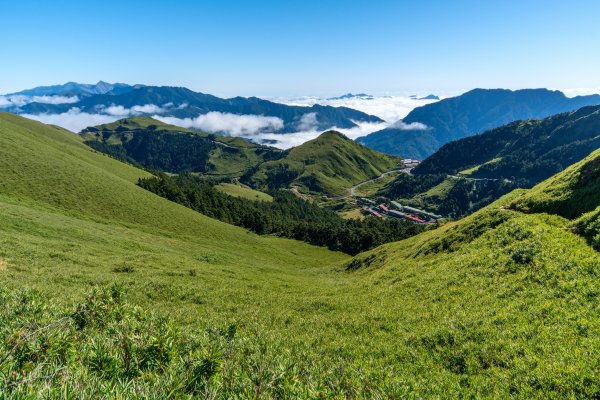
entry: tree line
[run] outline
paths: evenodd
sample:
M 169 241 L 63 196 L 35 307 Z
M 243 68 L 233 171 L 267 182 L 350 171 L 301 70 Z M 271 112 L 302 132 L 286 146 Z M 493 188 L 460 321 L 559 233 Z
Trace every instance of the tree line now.
M 233 197 L 219 191 L 213 186 L 218 182 L 206 178 L 188 174 L 173 176 L 159 175 L 139 180 L 138 185 L 160 196 L 190 208 L 212 218 L 248 229 L 258 234 L 275 234 L 279 236 L 304 241 L 314 245 L 325 246 L 334 251 L 340 251 L 353 255 L 389 242 L 401 240 L 423 231 L 423 227 L 409 222 L 397 220 L 368 218 L 362 221 L 344 219 L 334 212 L 298 198 L 287 190 L 272 191 L 273 202 L 256 201 Z

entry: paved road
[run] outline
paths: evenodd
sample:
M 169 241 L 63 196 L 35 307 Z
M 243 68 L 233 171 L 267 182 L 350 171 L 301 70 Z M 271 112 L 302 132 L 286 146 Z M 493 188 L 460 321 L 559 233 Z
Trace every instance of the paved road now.
M 473 178 L 465 176 L 449 175 L 446 176 L 451 179 L 478 181 L 504 181 L 508 183 L 509 183 L 513 182 L 507 179 L 483 178 Z
M 365 181 L 362 182 L 350 188 L 349 192 L 349 196 L 345 196 L 347 197 L 352 196 L 352 197 L 357 196 L 356 191 L 358 188 L 369 183 L 376 181 L 385 177 L 393 173 L 400 172 L 410 173 L 410 169 L 409 168 L 405 168 L 403 169 L 399 169 L 388 171 L 382 174 L 378 177 Z

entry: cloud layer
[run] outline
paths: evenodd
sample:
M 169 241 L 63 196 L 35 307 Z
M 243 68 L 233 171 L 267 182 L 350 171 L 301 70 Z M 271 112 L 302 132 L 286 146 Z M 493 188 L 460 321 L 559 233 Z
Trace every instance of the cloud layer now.
M 349 107 L 381 118 L 391 124 L 405 117 L 409 112 L 418 107 L 435 102 L 437 100 L 418 100 L 413 98 L 400 96 L 371 96 L 369 97 L 356 97 L 352 98 L 331 100 L 314 97 L 287 98 L 274 98 L 270 100 L 285 104 L 303 106 L 311 106 L 315 104 L 327 105 L 337 107 Z
M 301 131 L 285 134 L 270 132 L 260 132 L 250 135 L 240 135 L 240 136 L 258 143 L 265 144 L 280 148 L 285 149 L 297 146 L 307 141 L 317 137 L 324 131 L 316 129 L 316 124 L 312 126 L 305 125 L 304 128 L 308 128 Z M 355 122 L 357 126 L 349 129 L 339 128 L 334 126 L 328 129 L 337 131 L 342 133 L 351 139 L 355 139 L 378 130 L 384 129 L 387 125 L 386 123 L 363 123 Z
M 0 108 L 21 107 L 27 104 L 33 103 L 54 104 L 54 105 L 61 104 L 72 104 L 78 102 L 79 98 L 76 96 L 63 96 L 59 95 L 45 96 L 34 96 L 14 95 L 12 96 L 0 96 Z
M 320 135 L 323 131 L 318 129 L 317 113 L 311 112 L 304 114 L 296 124 L 297 132 L 284 134 L 278 133 L 284 126 L 284 120 L 274 116 L 250 115 L 240 115 L 218 112 L 212 112 L 193 118 L 180 118 L 169 116 L 169 111 L 187 107 L 187 103 L 176 107 L 171 102 L 161 106 L 153 104 L 136 105 L 130 108 L 112 104 L 97 106 L 92 112 L 75 107 L 66 112 L 59 114 L 23 115 L 26 117 L 46 123 L 58 125 L 77 133 L 87 127 L 113 122 L 119 119 L 139 115 L 149 115 L 156 119 L 166 123 L 207 132 L 242 137 L 258 143 L 268 144 L 281 148 L 288 148 L 299 145 Z M 358 127 L 343 129 L 333 126 L 329 128 L 340 132 L 352 139 L 389 127 L 408 130 L 426 130 L 426 126 L 419 123 L 405 124 L 400 119 L 406 116 L 413 108 L 427 104 L 434 101 L 417 100 L 405 97 L 385 97 L 354 98 L 330 100 L 315 98 L 287 99 L 277 99 L 284 104 L 309 106 L 315 104 L 351 107 L 387 120 L 383 123 L 356 123 Z M 63 104 L 72 102 L 76 99 L 62 96 L 42 96 L 38 99 L 50 104 Z M 9 98 L 0 96 L 0 108 L 13 106 L 33 99 Z
M 23 117 L 39 121 L 46 124 L 51 124 L 60 126 L 73 132 L 78 132 L 87 127 L 113 122 L 121 118 L 113 115 L 95 114 L 91 114 L 86 112 L 82 112 L 79 108 L 73 107 L 67 112 L 59 114 L 40 114 L 36 115 L 28 114 L 22 114 Z
M 274 132 L 283 128 L 284 124 L 283 120 L 277 117 L 250 115 L 239 115 L 227 113 L 215 112 L 211 112 L 194 118 L 179 118 L 164 116 L 154 115 L 153 118 L 169 124 L 190 128 L 198 129 L 206 132 L 215 133 L 225 133 L 232 136 L 236 136 L 251 137 L 263 132 Z

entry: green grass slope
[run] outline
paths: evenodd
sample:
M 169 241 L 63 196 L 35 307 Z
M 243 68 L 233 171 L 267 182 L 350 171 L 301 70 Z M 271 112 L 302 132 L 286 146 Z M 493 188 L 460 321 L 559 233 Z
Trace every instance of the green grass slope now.
M 400 158 L 383 154 L 358 144 L 339 133 L 333 131 L 329 131 L 322 134 L 317 138 L 291 149 L 285 157 L 279 160 L 263 163 L 251 178 L 251 182 L 259 186 L 277 187 L 298 186 L 303 192 L 324 193 L 331 196 L 346 195 L 349 188 L 356 184 L 379 176 L 384 172 L 397 168 Z
M 538 213 L 542 212 L 559 215 L 571 219 L 577 219 L 575 226 L 582 235 L 588 239 L 598 250 L 600 247 L 600 150 L 597 150 L 581 161 L 567 169 L 563 172 L 541 183 L 511 203 L 511 208 L 530 213 Z
M 65 264 L 65 268 L 51 268 L 57 273 L 28 276 L 27 281 L 63 280 L 73 272 L 79 271 L 85 275 L 101 276 L 103 270 L 111 276 L 112 269 L 124 263 L 153 268 L 163 265 L 174 273 L 187 273 L 187 268 L 210 268 L 212 262 L 225 266 L 270 268 L 284 262 L 318 264 L 310 259 L 315 255 L 334 261 L 343 256 L 292 241 L 257 236 L 237 227 L 222 223 L 165 200 L 136 186 L 137 179 L 147 173 L 96 152 L 82 144 L 77 135 L 3 112 L 0 116 L 0 194 L 2 251 L 0 257 L 13 266 L 27 269 L 9 269 L 12 273 L 28 275 L 27 270 L 37 265 L 41 268 Z
M 91 147 L 119 159 L 141 167 L 175 173 L 186 172 L 199 172 L 218 177 L 238 177 L 265 160 L 276 158 L 282 156 L 282 151 L 269 147 L 257 145 L 241 138 L 223 137 L 170 125 L 148 117 L 140 116 L 120 120 L 112 123 L 87 128 L 81 133 L 85 143 Z
M 538 213 L 542 212 L 560 215 L 566 218 L 573 218 L 595 209 L 600 204 L 600 150 L 597 150 L 581 161 L 568 168 L 560 174 L 556 175 L 534 187 L 524 195 L 512 203 L 512 207 L 521 211 Z
M 0 320 L 0 358 L 0 387 L 8 397 L 215 398 L 597 398 L 600 393 L 598 352 L 600 333 L 598 300 L 600 265 L 599 253 L 569 228 L 576 222 L 556 215 L 522 212 L 504 208 L 522 194 L 517 191 L 471 216 L 404 241 L 386 245 L 352 259 L 290 240 L 257 236 L 210 219 L 148 193 L 133 184 L 143 172 L 90 150 L 73 134 L 7 114 L 0 114 Z M 119 284 L 134 307 L 122 305 L 119 290 L 83 298 L 93 286 Z M 144 308 L 158 313 L 158 319 L 148 315 Z M 32 335 L 41 325 L 55 323 Z
M 246 186 L 241 184 L 231 183 L 220 183 L 215 187 L 220 191 L 231 196 L 244 198 L 245 199 L 256 201 L 264 201 L 269 202 L 273 201 L 273 197 L 268 194 L 250 188 Z
M 530 191 L 515 191 L 465 219 L 403 241 L 386 245 L 358 256 L 347 264 L 347 268 L 395 298 L 397 323 L 406 329 L 398 338 L 399 346 L 409 347 L 434 379 L 456 379 L 456 385 L 481 397 L 561 397 L 592 398 L 600 393 L 599 359 L 595 355 L 600 347 L 600 310 L 598 300 L 600 289 L 600 255 L 585 240 L 598 225 L 598 212 L 586 215 L 586 220 L 572 220 L 546 213 L 568 208 L 571 203 L 586 204 L 576 212 L 566 212 L 572 218 L 582 211 L 600 206 L 597 179 L 592 178 L 599 152 Z M 570 229 L 576 224 L 586 224 L 588 231 Z M 527 213 L 513 210 L 525 204 Z

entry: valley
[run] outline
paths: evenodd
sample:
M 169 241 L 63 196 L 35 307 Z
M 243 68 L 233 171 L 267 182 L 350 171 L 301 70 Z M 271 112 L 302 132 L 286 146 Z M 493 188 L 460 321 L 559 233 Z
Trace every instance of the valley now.
M 151 311 L 150 319 L 168 316 L 169 335 L 169 357 L 135 371 L 123 363 L 121 342 L 108 340 L 102 348 L 88 339 L 108 334 L 94 326 L 79 328 L 67 320 L 67 330 L 50 328 L 41 336 L 25 336 L 1 367 L 18 372 L 18 376 L 47 375 L 66 368 L 71 372 L 62 384 L 56 380 L 12 387 L 12 395 L 32 395 L 43 392 L 57 395 L 66 387 L 81 394 L 114 393 L 129 397 L 134 389 L 96 371 L 97 354 L 101 349 L 115 374 L 136 383 L 136 395 L 212 393 L 220 397 L 233 397 L 248 388 L 264 397 L 334 396 L 342 386 L 347 394 L 370 397 L 472 395 L 477 397 L 540 396 L 594 397 L 598 392 L 597 365 L 589 359 L 597 347 L 598 327 L 597 298 L 599 262 L 597 250 L 597 152 L 530 191 L 515 191 L 468 217 L 353 257 L 290 239 L 258 235 L 205 216 L 153 194 L 136 185 L 140 178 L 151 178 L 149 173 L 94 151 L 83 143 L 85 137 L 8 114 L 0 114 L 1 159 L 0 228 L 3 317 L 12 322 L 0 330 L 5 339 L 18 327 L 28 333 L 29 322 L 57 320 L 82 302 L 93 308 L 98 301 L 128 315 L 127 320 L 113 320 L 110 314 L 96 314 L 113 329 L 132 329 L 143 320 L 127 311 L 130 303 Z M 141 357 L 154 346 L 142 329 L 132 344 Z M 568 215 L 553 214 L 569 198 L 583 206 Z M 64 358 L 53 358 L 63 342 L 81 350 Z M 196 378 L 186 372 L 189 365 L 214 365 Z M 118 286 L 112 293 L 85 298 L 92 288 Z M 43 362 L 34 367 L 21 361 L 35 357 Z M 33 304 L 48 304 L 37 313 Z M 14 299 L 27 307 L 20 312 Z
M 420 400 L 471 399 L 600 400 L 600 57 L 597 1 L 319 1 L 59 1 L 21 0 L 2 2 L 2 57 L 0 78 L 0 400 Z

